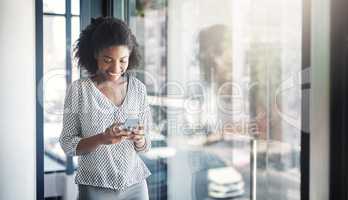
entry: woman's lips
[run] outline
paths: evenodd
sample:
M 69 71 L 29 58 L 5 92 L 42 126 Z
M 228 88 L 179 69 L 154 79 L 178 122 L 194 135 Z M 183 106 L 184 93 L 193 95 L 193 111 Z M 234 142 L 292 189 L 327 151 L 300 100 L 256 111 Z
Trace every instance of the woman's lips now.
M 120 73 L 116 73 L 108 72 L 106 73 L 112 76 L 118 76 L 122 74 Z

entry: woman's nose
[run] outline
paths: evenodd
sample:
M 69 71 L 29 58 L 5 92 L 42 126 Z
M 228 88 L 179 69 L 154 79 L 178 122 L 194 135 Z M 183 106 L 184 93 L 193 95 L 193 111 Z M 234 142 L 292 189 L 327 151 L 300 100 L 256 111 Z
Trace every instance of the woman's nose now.
M 122 72 L 122 67 L 120 63 L 118 62 L 114 62 L 112 66 L 111 67 L 111 71 L 114 73 L 118 73 Z

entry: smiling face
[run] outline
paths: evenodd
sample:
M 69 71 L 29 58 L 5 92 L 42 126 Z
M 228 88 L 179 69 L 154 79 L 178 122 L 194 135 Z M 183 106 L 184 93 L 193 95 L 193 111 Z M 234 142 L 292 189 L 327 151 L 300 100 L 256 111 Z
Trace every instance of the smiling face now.
M 123 73 L 125 73 L 128 67 L 130 53 L 131 53 L 128 47 L 123 45 L 118 45 L 120 46 L 114 46 L 107 48 L 104 49 L 96 56 L 97 64 L 99 71 L 103 74 L 105 79 L 111 81 L 115 81 L 119 80 L 119 79 Z

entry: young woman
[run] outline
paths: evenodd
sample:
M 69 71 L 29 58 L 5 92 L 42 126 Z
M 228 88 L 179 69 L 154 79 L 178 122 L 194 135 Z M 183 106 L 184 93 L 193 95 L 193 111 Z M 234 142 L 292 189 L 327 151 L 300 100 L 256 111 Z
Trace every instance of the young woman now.
M 75 56 L 78 60 L 79 66 L 87 70 L 89 76 L 75 81 L 68 87 L 65 99 L 63 121 L 63 128 L 59 140 L 62 148 L 68 156 L 79 156 L 79 162 L 75 181 L 79 187 L 79 200 L 102 200 L 123 199 L 148 200 L 148 193 L 146 178 L 152 175 L 137 153 L 148 151 L 151 145 L 148 134 L 152 119 L 150 109 L 146 99 L 146 86 L 128 71 L 136 66 L 139 62 L 138 46 L 136 40 L 129 27 L 122 20 L 106 17 L 101 17 L 96 19 L 81 32 L 75 48 Z M 121 126 L 128 118 L 139 118 L 139 125 L 131 131 L 125 129 Z

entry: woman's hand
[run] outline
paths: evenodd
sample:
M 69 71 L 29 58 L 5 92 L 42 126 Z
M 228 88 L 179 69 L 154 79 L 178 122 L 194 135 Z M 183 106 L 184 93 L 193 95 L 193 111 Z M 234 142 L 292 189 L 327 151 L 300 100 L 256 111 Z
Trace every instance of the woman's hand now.
M 109 144 L 115 144 L 119 143 L 123 140 L 128 138 L 130 136 L 131 132 L 123 130 L 120 129 L 120 123 L 114 123 L 104 131 L 101 135 L 101 143 L 104 144 L 108 145 Z
M 145 146 L 145 141 L 146 143 L 144 135 L 144 129 L 143 125 L 141 125 L 137 126 L 134 130 L 133 128 L 132 132 L 128 138 L 133 141 L 135 145 L 137 148 L 141 148 Z

